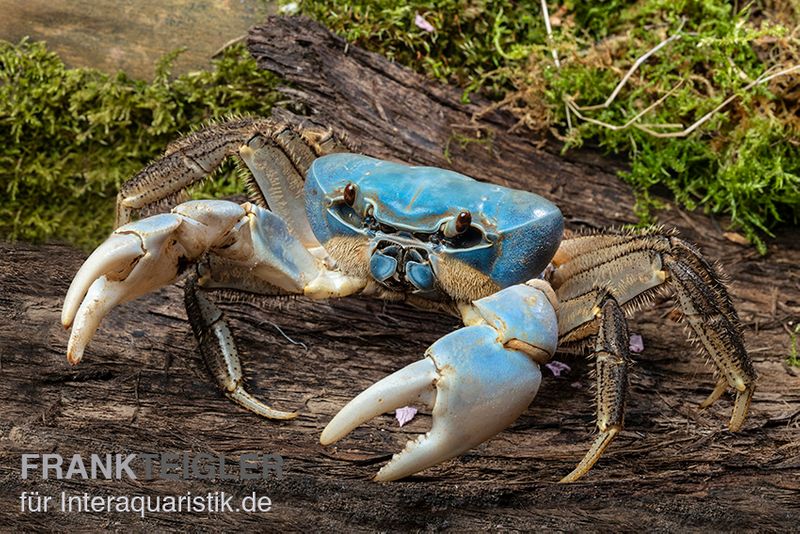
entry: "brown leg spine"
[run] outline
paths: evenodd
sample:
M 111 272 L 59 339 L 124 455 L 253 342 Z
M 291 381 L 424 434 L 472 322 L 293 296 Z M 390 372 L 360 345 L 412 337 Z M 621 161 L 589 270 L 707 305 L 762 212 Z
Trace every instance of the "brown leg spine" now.
M 560 482 L 575 482 L 589 471 L 623 427 L 628 384 L 629 346 L 629 337 L 626 320 L 618 303 L 612 298 L 606 298 L 599 314 L 599 331 L 594 343 L 594 352 L 596 371 L 596 402 L 598 435 L 588 452 L 575 469 Z

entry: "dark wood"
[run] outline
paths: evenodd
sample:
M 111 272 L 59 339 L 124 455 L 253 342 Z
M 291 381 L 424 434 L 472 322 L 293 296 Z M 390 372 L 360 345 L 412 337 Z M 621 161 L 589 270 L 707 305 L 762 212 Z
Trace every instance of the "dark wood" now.
M 184 316 L 180 287 L 169 287 L 118 308 L 106 319 L 81 364 L 71 368 L 64 358 L 67 334 L 59 325 L 60 307 L 69 282 L 86 255 L 69 247 L 0 244 L 0 525 L 10 529 L 150 529 L 373 530 L 495 529 L 624 530 L 796 530 L 800 509 L 800 372 L 784 364 L 791 343 L 785 326 L 800 318 L 800 248 L 795 227 L 771 242 L 767 257 L 723 239 L 718 225 L 706 216 L 672 209 L 660 216 L 722 262 L 731 279 L 731 291 L 745 325 L 747 343 L 761 378 L 744 431 L 733 435 L 725 430 L 731 406 L 729 395 L 704 412 L 696 407 L 714 387 L 710 369 L 686 339 L 667 298 L 632 319 L 631 330 L 643 334 L 646 347 L 633 371 L 627 428 L 585 480 L 569 486 L 556 483 L 582 456 L 590 443 L 593 420 L 590 370 L 582 357 L 557 356 L 573 367 L 565 377 L 546 377 L 535 403 L 508 431 L 465 455 L 404 482 L 376 485 L 368 477 L 412 435 L 425 430 L 431 419 L 425 413 L 401 429 L 388 414 L 358 429 L 336 448 L 320 447 L 317 436 L 338 408 L 364 388 L 394 370 L 419 358 L 430 343 L 458 326 L 454 320 L 378 301 L 351 299 L 319 303 L 301 299 L 224 304 L 240 342 L 251 388 L 281 408 L 302 407 L 302 416 L 289 423 L 268 422 L 243 411 L 219 395 L 205 371 Z M 286 94 L 321 119 L 344 131 L 368 154 L 416 163 L 448 166 L 481 179 L 536 191 L 560 204 L 572 228 L 634 222 L 632 192 L 614 176 L 617 165 L 588 150 L 560 155 L 558 145 L 506 132 L 513 119 L 499 114 L 472 122 L 482 103 L 462 105 L 459 91 L 426 80 L 375 55 L 353 47 L 306 19 L 272 18 L 251 32 L 249 46 L 262 65 L 287 79 Z M 286 478 L 262 482 L 152 482 L 20 480 L 20 454 L 34 452 L 85 453 L 183 451 L 222 453 L 231 459 L 252 451 L 277 452 L 286 458 Z M 241 497 L 255 491 L 276 503 L 271 514 L 151 515 L 141 522 L 133 514 L 19 514 L 19 494 L 33 489 L 52 496 L 61 493 L 171 495 L 223 490 Z M 478 132 L 491 142 L 459 144 L 460 138 Z

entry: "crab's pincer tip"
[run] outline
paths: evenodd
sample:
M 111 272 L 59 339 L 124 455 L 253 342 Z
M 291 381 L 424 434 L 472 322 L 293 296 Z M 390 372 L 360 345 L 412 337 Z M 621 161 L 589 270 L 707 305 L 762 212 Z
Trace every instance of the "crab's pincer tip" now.
M 376 383 L 349 402 L 330 422 L 323 431 L 320 437 L 321 444 L 328 445 L 341 439 L 361 424 L 379 415 L 407 405 L 417 403 L 432 406 L 435 398 L 435 385 L 438 375 L 434 362 L 428 357 L 411 364 Z

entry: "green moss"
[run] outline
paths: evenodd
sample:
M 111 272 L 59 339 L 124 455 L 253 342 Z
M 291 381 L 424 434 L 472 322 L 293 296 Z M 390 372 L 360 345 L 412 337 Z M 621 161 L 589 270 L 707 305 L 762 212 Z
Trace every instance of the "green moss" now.
M 798 334 L 800 334 L 800 324 L 798 324 L 794 326 L 794 328 L 789 330 L 790 341 L 789 348 L 789 356 L 787 359 L 787 363 L 792 366 L 800 367 L 800 352 L 798 349 Z M 790 325 L 791 328 L 791 322 Z
M 630 159 L 630 169 L 621 176 L 634 186 L 639 199 L 636 209 L 644 222 L 652 221 L 651 208 L 660 204 L 654 193 L 671 192 L 682 206 L 729 217 L 733 228 L 741 230 L 764 252 L 763 236 L 781 222 L 797 223 L 800 213 L 800 103 L 796 88 L 800 74 L 747 89 L 749 83 L 770 68 L 800 64 L 798 32 L 800 5 L 758 2 L 739 12 L 723 0 L 613 0 L 606 2 L 576 1 L 548 2 L 553 28 L 553 43 L 547 40 L 539 1 L 426 0 L 398 6 L 385 0 L 338 1 L 305 0 L 300 8 L 355 43 L 378 52 L 431 76 L 459 84 L 467 91 L 482 90 L 518 116 L 521 124 L 535 130 L 560 132 L 570 148 L 587 142 Z M 683 34 L 644 62 L 608 108 L 584 112 L 588 118 L 619 126 L 666 94 L 672 93 L 638 122 L 652 124 L 692 124 L 732 95 L 739 96 L 686 138 L 661 139 L 636 128 L 613 129 L 569 116 L 573 127 L 569 129 L 565 98 L 583 107 L 603 103 L 636 59 L 678 30 Z M 431 34 L 413 24 L 418 13 L 437 29 Z M 551 48 L 558 50 L 561 68 L 554 66 Z M 656 125 L 658 132 L 677 131 Z
M 153 80 L 149 82 L 131 79 L 123 73 L 108 75 L 93 69 L 69 69 L 41 43 L 24 41 L 17 45 L 0 41 L 0 137 L 5 141 L 0 151 L 0 234 L 10 239 L 41 240 L 52 238 L 64 240 L 86 247 L 94 246 L 108 234 L 113 223 L 113 210 L 118 186 L 161 153 L 170 141 L 211 119 L 234 113 L 268 113 L 274 98 L 274 77 L 259 70 L 241 45 L 227 50 L 211 70 L 191 73 L 172 79 L 169 70 L 177 52 L 162 59 Z M 229 194 L 239 188 L 231 172 L 227 172 L 197 194 Z
M 631 170 L 622 175 L 639 193 L 641 212 L 648 213 L 653 191 L 667 187 L 681 205 L 691 209 L 701 207 L 711 213 L 729 216 L 733 227 L 741 229 L 764 252 L 762 236 L 779 222 L 796 223 L 800 214 L 800 137 L 796 122 L 797 97 L 777 83 L 747 87 L 771 66 L 789 67 L 800 62 L 798 41 L 777 25 L 755 23 L 750 12 L 733 13 L 729 5 L 711 0 L 674 2 L 645 1 L 621 11 L 620 26 L 608 31 L 628 36 L 624 44 L 607 50 L 606 63 L 586 60 L 584 44 L 566 54 L 561 71 L 550 73 L 548 100 L 560 125 L 565 122 L 564 98 L 572 98 L 582 106 L 602 103 L 634 60 L 683 27 L 680 40 L 672 42 L 642 65 L 609 108 L 584 113 L 587 117 L 618 126 L 666 94 L 673 92 L 639 122 L 658 125 L 677 123 L 687 128 L 733 95 L 739 96 L 687 137 L 664 139 L 635 128 L 617 130 L 575 119 L 576 129 L 568 133 L 570 145 L 591 141 L 611 152 L 629 154 Z M 647 21 L 661 21 L 662 31 L 645 30 Z M 777 62 L 766 53 L 767 43 L 781 54 Z M 561 42 L 575 43 L 571 36 L 561 35 Z M 676 131 L 663 127 L 660 132 Z
M 671 193 L 682 207 L 703 209 L 728 220 L 764 251 L 763 237 L 779 223 L 796 223 L 800 215 L 800 101 L 799 74 L 747 89 L 747 85 L 770 67 L 800 65 L 800 4 L 758 0 L 739 13 L 723 0 L 670 0 L 548 1 L 554 41 L 548 41 L 539 0 L 421 0 L 401 4 L 388 0 L 302 0 L 299 8 L 354 43 L 438 79 L 461 86 L 466 97 L 479 90 L 518 116 L 521 126 L 563 135 L 567 148 L 587 143 L 629 158 L 630 164 L 622 178 L 632 184 L 639 198 L 635 211 L 648 223 L 660 195 Z M 0 236 L 33 240 L 57 238 L 91 247 L 109 231 L 117 186 L 158 155 L 171 140 L 210 119 L 236 113 L 267 114 L 274 100 L 275 79 L 257 69 L 242 47 L 231 48 L 212 70 L 172 78 L 169 73 L 172 57 L 164 58 L 152 82 L 133 80 L 121 73 L 111 76 L 89 69 L 69 69 L 40 43 L 23 42 L 18 45 L 0 43 L 0 155 Z M 640 119 L 639 123 L 689 125 L 735 94 L 735 100 L 686 138 L 660 139 L 634 127 L 613 129 L 582 120 L 565 112 L 565 98 L 581 106 L 601 104 L 637 58 L 680 28 L 682 35 L 644 62 L 609 107 L 584 112 L 586 117 L 618 126 L 668 93 L 668 97 Z M 230 171 L 195 195 L 229 194 L 239 188 Z M 418 14 L 435 28 L 431 33 L 414 23 Z M 561 68 L 554 66 L 552 48 L 557 49 Z
M 350 42 L 367 49 L 377 51 L 392 60 L 439 79 L 470 89 L 480 88 L 496 97 L 502 97 L 508 87 L 505 78 L 495 72 L 511 58 L 519 56 L 520 44 L 544 41 L 546 33 L 537 7 L 532 8 L 534 2 L 518 2 L 506 0 L 430 0 L 403 2 L 392 0 L 304 0 L 299 3 L 301 12 L 318 20 Z M 414 24 L 418 14 L 435 28 L 435 32 L 428 32 Z

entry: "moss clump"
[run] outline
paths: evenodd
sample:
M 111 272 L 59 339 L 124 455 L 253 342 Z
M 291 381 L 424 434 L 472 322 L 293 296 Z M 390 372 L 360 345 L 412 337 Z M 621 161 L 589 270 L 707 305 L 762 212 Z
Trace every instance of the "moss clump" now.
M 800 334 L 800 324 L 794 325 L 793 329 L 791 328 L 792 324 L 790 321 L 788 330 L 790 338 L 789 349 L 789 356 L 786 361 L 790 366 L 800 367 L 800 351 L 798 348 L 798 334 Z
M 0 151 L 0 235 L 13 239 L 38 240 L 56 238 L 87 247 L 94 246 L 108 234 L 113 223 L 113 210 L 118 186 L 158 155 L 181 132 L 185 133 L 211 119 L 234 113 L 268 113 L 275 98 L 273 77 L 257 68 L 242 45 L 228 49 L 209 71 L 195 72 L 171 79 L 170 68 L 177 52 L 162 59 L 151 82 L 131 79 L 124 74 L 110 75 L 91 69 L 69 69 L 41 43 L 24 41 L 16 45 L 0 41 L 0 136 L 4 141 Z M 199 194 L 229 194 L 239 187 L 228 172 Z
M 300 8 L 350 41 L 431 76 L 464 87 L 466 96 L 479 90 L 519 117 L 519 128 L 551 131 L 565 140 L 567 148 L 587 142 L 630 158 L 629 170 L 621 176 L 635 187 L 643 221 L 648 221 L 658 193 L 672 193 L 681 205 L 726 216 L 764 252 L 763 236 L 781 222 L 798 222 L 800 207 L 800 72 L 752 85 L 768 69 L 800 65 L 800 3 L 758 0 L 737 12 L 724 0 L 670 0 L 548 1 L 554 39 L 548 40 L 539 0 L 419 0 L 400 4 L 389 0 L 301 0 Z M 211 71 L 170 78 L 170 56 L 163 60 L 152 82 L 135 81 L 121 73 L 113 77 L 90 69 L 68 69 L 41 44 L 22 42 L 18 46 L 0 42 L 0 134 L 6 143 L 0 149 L 0 236 L 37 240 L 55 236 L 90 247 L 108 232 L 117 186 L 160 153 L 171 140 L 210 119 L 236 113 L 267 114 L 274 100 L 275 78 L 259 70 L 241 46 L 228 50 Z M 641 64 L 608 107 L 580 111 L 588 120 L 566 113 L 566 102 L 581 108 L 603 103 L 635 60 L 668 37 L 681 34 Z M 673 132 L 698 120 L 733 95 L 733 100 L 685 138 L 662 138 L 652 135 Z M 226 170 L 227 177 L 205 193 L 230 193 L 237 187 Z M 648 110 L 626 128 L 607 127 L 624 125 L 643 110 Z M 558 51 L 559 67 L 553 62 L 552 49 Z
M 509 88 L 508 80 L 497 70 L 507 64 L 509 59 L 526 52 L 524 44 L 544 41 L 546 34 L 539 11 L 538 2 L 501 0 L 430 0 L 403 2 L 392 0 L 304 0 L 299 3 L 300 12 L 316 19 L 348 41 L 366 49 L 380 52 L 389 59 L 440 79 L 471 90 L 479 88 L 497 98 L 501 98 Z M 430 33 L 415 23 L 417 15 L 432 26 L 435 30 Z
M 548 90 L 544 95 L 558 125 L 566 122 L 565 99 L 584 107 L 603 103 L 635 60 L 670 36 L 680 36 L 641 64 L 610 106 L 582 113 L 596 123 L 572 116 L 574 129 L 564 131 L 569 147 L 590 140 L 611 152 L 629 155 L 631 170 L 622 175 L 639 193 L 641 213 L 646 214 L 655 202 L 651 192 L 668 189 L 682 205 L 690 209 L 701 207 L 711 213 L 729 216 L 734 227 L 739 228 L 764 252 L 763 234 L 779 222 L 797 223 L 800 212 L 800 123 L 796 120 L 800 109 L 800 71 L 762 84 L 753 83 L 766 72 L 800 65 L 800 33 L 768 20 L 768 12 L 742 11 L 735 13 L 729 4 L 715 0 L 669 2 L 645 0 L 620 9 L 616 25 L 611 22 L 603 29 L 611 36 L 602 41 L 579 40 L 576 31 L 568 28 L 557 37 L 564 56 L 560 70 L 548 69 L 543 72 Z M 688 135 L 668 138 L 702 119 L 712 112 L 709 119 Z M 654 107 L 625 129 L 609 128 L 623 124 L 650 106 Z M 518 90 L 534 68 L 517 69 Z
M 800 65 L 800 4 L 763 1 L 737 12 L 723 0 L 672 0 L 548 1 L 554 40 L 548 41 L 539 1 L 426 0 L 400 6 L 384 0 L 364 0 L 344 3 L 328 0 L 305 0 L 300 8 L 352 41 L 426 73 L 462 85 L 468 92 L 479 88 L 519 117 L 519 127 L 551 131 L 565 140 L 567 148 L 587 142 L 630 158 L 630 170 L 621 176 L 634 186 L 639 198 L 638 211 L 648 223 L 652 206 L 658 204 L 653 192 L 671 192 L 681 205 L 727 216 L 764 252 L 763 235 L 780 222 L 797 223 L 800 209 L 800 72 L 752 86 L 752 82 L 770 69 Z M 636 60 L 669 36 L 681 34 L 641 64 L 608 107 L 581 112 L 589 121 L 565 112 L 567 99 L 579 108 L 603 103 Z M 735 94 L 735 99 L 686 137 L 662 138 L 655 136 L 686 128 Z M 414 25 L 417 13 L 436 29 L 430 33 Z M 655 106 L 626 128 L 618 128 L 651 105 Z M 558 52 L 559 67 L 552 58 L 553 48 Z

